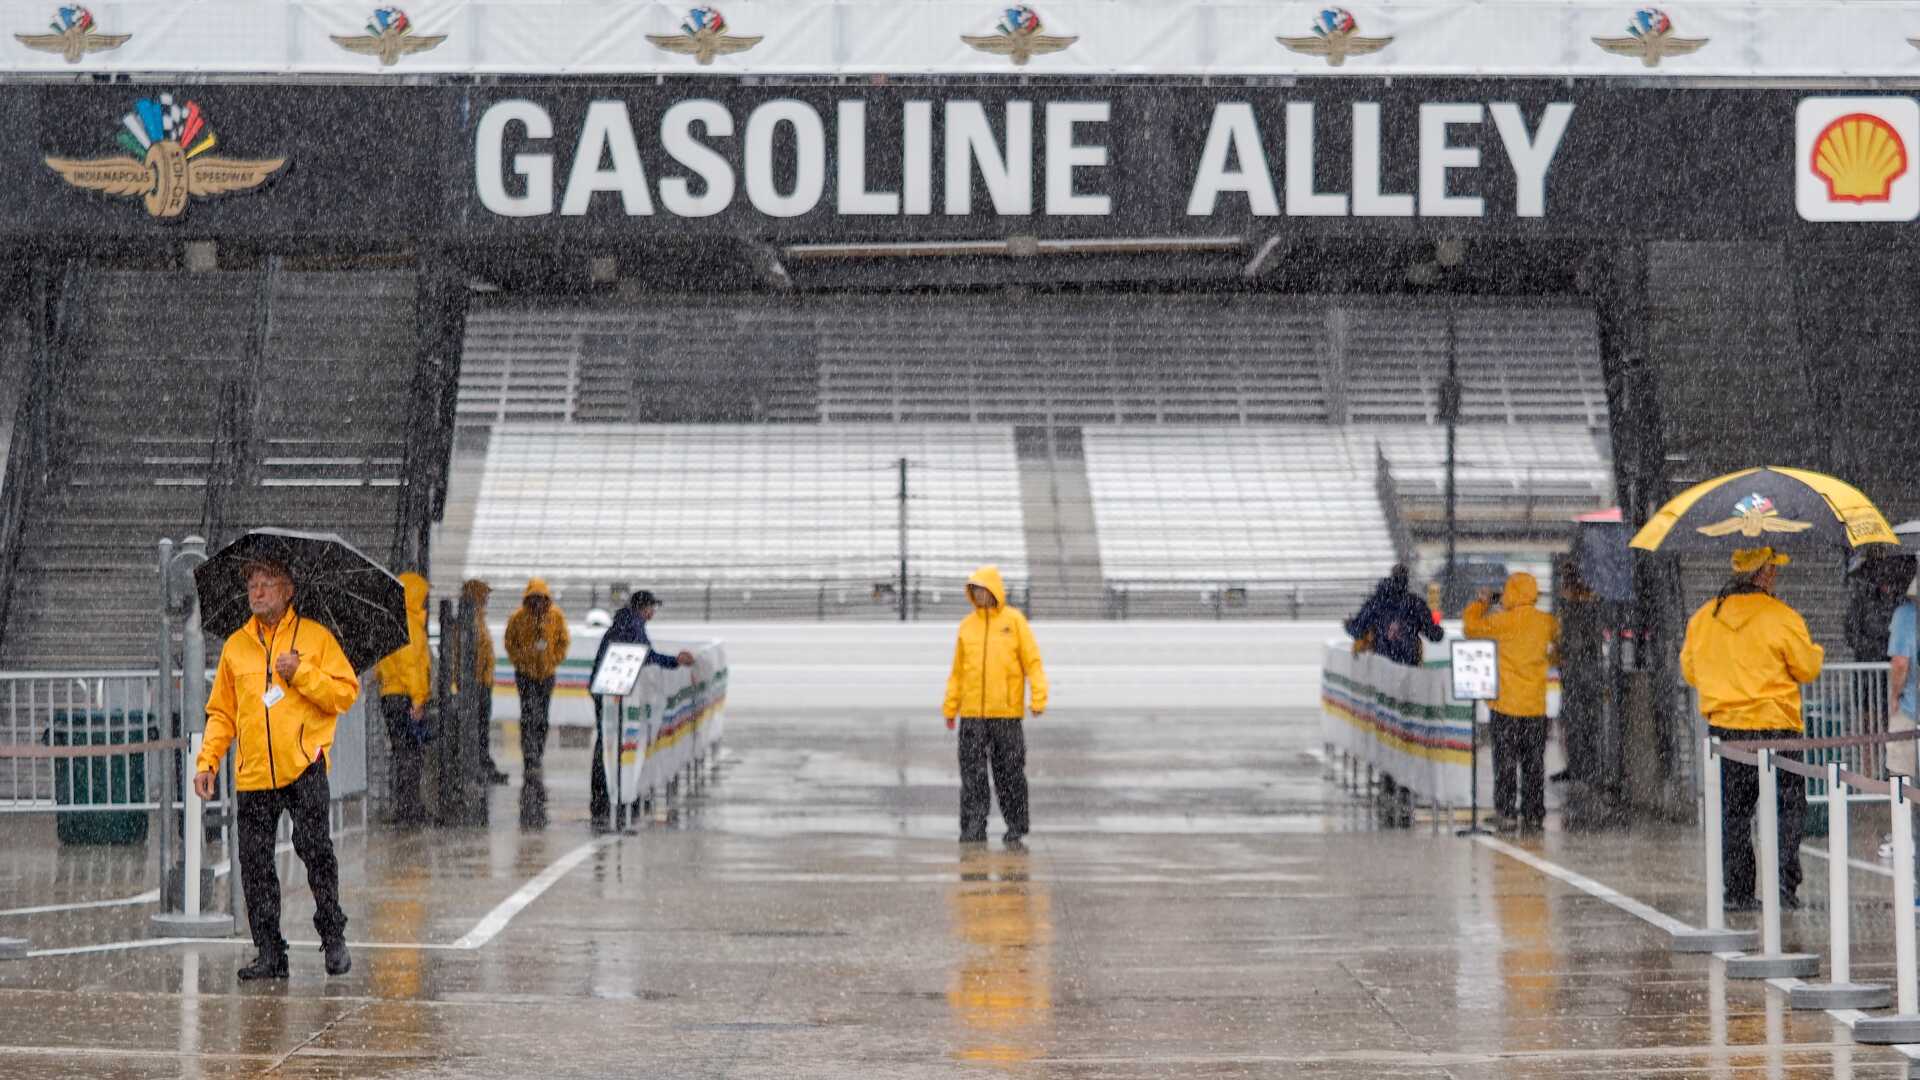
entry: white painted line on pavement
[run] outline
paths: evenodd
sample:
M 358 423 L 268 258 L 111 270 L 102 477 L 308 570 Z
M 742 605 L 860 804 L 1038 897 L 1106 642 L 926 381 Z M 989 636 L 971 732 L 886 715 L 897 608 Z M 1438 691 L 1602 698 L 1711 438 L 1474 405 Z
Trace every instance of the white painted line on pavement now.
M 1490 836 L 1475 835 L 1477 842 L 1606 902 L 1671 934 L 1690 933 L 1694 928 L 1651 907 L 1593 880 Z
M 452 944 L 456 948 L 476 949 L 485 945 L 501 932 L 515 916 L 545 892 L 562 877 L 598 851 L 618 841 L 620 834 L 609 834 L 595 839 L 572 850 L 549 866 L 488 913 L 471 931 Z
M 451 943 L 377 942 L 347 942 L 351 949 L 470 951 L 482 948 L 502 932 L 518 914 L 536 900 L 568 873 L 598 851 L 618 841 L 621 837 L 616 834 L 597 838 L 567 852 L 490 911 L 465 935 Z M 28 951 L 29 958 L 79 955 L 125 950 L 185 945 L 244 946 L 253 944 L 249 938 L 241 937 L 208 939 L 162 937 L 134 939 L 88 945 Z M 289 947 L 316 947 L 321 943 L 311 940 L 289 940 Z M 62 905 L 51 910 L 68 910 Z
M 0 910 L 0 917 L 43 914 L 155 903 L 160 899 L 158 888 L 135 895 L 117 898 L 41 905 Z M 231 860 L 223 860 L 213 865 L 213 872 L 216 878 L 224 876 L 230 872 Z M 276 857 L 293 852 L 294 848 L 290 841 L 277 844 L 274 853 Z
M 1582 875 L 1492 837 L 1476 834 L 1477 842 L 1606 902 L 1670 933 L 1685 933 L 1695 928 Z M 1858 1010 L 1831 1009 L 1824 1012 L 1851 1029 L 1867 1014 Z M 1770 987 L 1788 993 L 1804 981 L 1796 978 L 1776 978 L 1765 980 Z M 1920 1062 L 1920 1044 L 1898 1044 L 1891 1047 L 1911 1061 Z M 1738 952 L 1719 952 L 1711 955 L 1716 959 L 1723 961 L 1746 955 Z M 1827 853 L 1803 844 L 1802 851 L 1824 859 Z M 1850 859 L 1851 863 L 1864 869 L 1878 869 Z

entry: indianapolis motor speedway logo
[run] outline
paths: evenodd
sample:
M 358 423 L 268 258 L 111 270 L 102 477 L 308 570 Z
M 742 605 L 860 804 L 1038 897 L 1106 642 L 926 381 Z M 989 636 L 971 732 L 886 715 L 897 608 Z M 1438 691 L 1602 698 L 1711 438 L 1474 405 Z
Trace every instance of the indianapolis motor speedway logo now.
M 709 5 L 691 9 L 681 23 L 680 33 L 671 35 L 646 34 L 648 42 L 663 51 L 692 56 L 699 65 L 710 65 L 716 57 L 750 50 L 764 39 L 759 35 L 734 35 L 727 32 L 728 24 L 719 10 Z
M 28 48 L 43 52 L 60 53 L 69 64 L 77 64 L 89 53 L 118 49 L 131 38 L 132 34 L 107 34 L 99 32 L 97 21 L 87 8 L 79 6 L 63 6 L 56 9 L 51 25 L 52 33 L 38 34 L 15 33 L 15 38 Z
M 46 157 L 43 162 L 72 186 L 110 196 L 141 198 L 150 216 L 163 220 L 177 220 L 185 211 L 190 197 L 203 199 L 256 190 L 287 164 L 287 157 L 243 160 L 209 154 L 220 142 L 199 102 L 177 103 L 172 94 L 161 94 L 157 100 L 142 97 L 124 117 L 115 138 L 124 155 L 89 159 Z
M 422 35 L 414 32 L 413 24 L 405 12 L 395 6 L 375 9 L 365 27 L 366 33 L 362 35 L 330 35 L 332 41 L 347 51 L 378 57 L 383 66 L 394 66 L 401 57 L 434 49 L 447 40 L 447 35 Z
M 1663 58 L 1692 54 L 1708 44 L 1709 38 L 1685 38 L 1673 36 L 1673 22 L 1664 11 L 1649 8 L 1637 10 L 1630 20 L 1626 37 L 1595 37 L 1591 40 L 1602 49 L 1613 54 L 1639 58 L 1646 67 L 1657 67 Z
M 1393 42 L 1393 37 L 1365 37 L 1358 34 L 1358 23 L 1350 12 L 1340 7 L 1321 11 L 1312 24 L 1310 36 L 1291 37 L 1285 36 L 1277 38 L 1279 43 L 1293 52 L 1325 58 L 1330 67 L 1341 67 L 1348 57 L 1377 53 Z
M 983 35 L 961 35 L 961 41 L 977 51 L 1009 57 L 1015 66 L 1025 66 L 1033 56 L 1049 54 L 1064 50 L 1078 41 L 1077 36 L 1046 35 L 1039 14 L 1030 7 L 1022 5 L 1005 9 L 996 24 L 994 33 Z
M 1750 538 L 1758 537 L 1766 533 L 1797 533 L 1812 528 L 1812 523 L 1793 520 L 1783 517 L 1772 500 L 1757 492 L 1740 499 L 1733 509 L 1733 516 L 1723 521 L 1699 527 L 1697 532 L 1710 537 L 1721 537 L 1737 533 Z

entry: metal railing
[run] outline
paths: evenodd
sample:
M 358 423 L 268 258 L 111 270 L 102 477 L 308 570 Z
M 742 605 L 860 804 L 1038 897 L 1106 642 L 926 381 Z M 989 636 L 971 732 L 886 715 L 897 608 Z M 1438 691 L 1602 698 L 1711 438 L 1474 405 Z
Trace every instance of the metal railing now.
M 1805 735 L 1811 739 L 1886 734 L 1888 726 L 1889 684 L 1889 663 L 1883 662 L 1826 664 L 1814 682 L 1803 688 L 1802 715 Z M 1807 750 L 1804 762 L 1811 767 L 1833 763 L 1850 772 L 1878 778 L 1886 774 L 1886 743 L 1874 743 L 1869 745 Z M 1829 800 L 1825 775 L 1806 781 L 1809 803 L 1824 803 Z M 1879 795 L 1857 794 L 1856 800 L 1884 801 Z
M 168 763 L 165 749 L 178 747 L 171 739 L 174 717 L 162 717 L 157 710 L 157 674 L 151 671 L 0 673 L 0 812 L 26 810 L 100 811 L 156 809 L 159 805 L 159 777 Z

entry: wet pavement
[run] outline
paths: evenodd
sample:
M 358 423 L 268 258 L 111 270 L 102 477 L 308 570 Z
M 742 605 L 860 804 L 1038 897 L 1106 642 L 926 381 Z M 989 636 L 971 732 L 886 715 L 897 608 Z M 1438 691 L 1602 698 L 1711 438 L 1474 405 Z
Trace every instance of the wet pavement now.
M 0 935 L 26 935 L 44 955 L 0 965 L 0 1077 L 948 1077 L 1893 1077 L 1907 1074 L 1898 1051 L 1851 1045 L 1846 1028 L 1823 1012 L 1790 1012 L 1781 990 L 1726 980 L 1719 960 L 1670 953 L 1664 933 L 1636 915 L 1490 845 L 1429 830 L 1378 831 L 1368 807 L 1323 778 L 1316 712 L 1269 714 L 1054 714 L 1029 726 L 1034 831 L 1025 850 L 957 845 L 953 737 L 927 716 L 733 714 L 719 776 L 622 838 L 596 838 L 587 829 L 585 751 L 550 751 L 548 826 L 522 830 L 516 789 L 494 789 L 491 830 L 353 833 L 339 841 L 355 971 L 329 980 L 312 945 L 296 947 L 289 983 L 239 985 L 240 944 L 137 947 L 153 905 L 133 899 L 152 884 L 142 850 L 57 850 L 49 827 L 23 821 L 0 842 Z M 1555 828 L 1511 845 L 1691 923 L 1701 923 L 1697 851 L 1687 829 L 1571 834 Z M 1864 944 L 1855 977 L 1891 978 L 1886 878 L 1864 868 L 1853 876 Z M 1825 943 L 1824 862 L 1807 860 L 1809 910 L 1788 917 L 1788 943 Z M 311 940 L 311 903 L 292 857 L 282 857 L 288 937 Z M 1871 863 L 1874 828 L 1863 813 L 1859 854 Z M 21 912 L 21 908 L 85 902 L 79 910 Z

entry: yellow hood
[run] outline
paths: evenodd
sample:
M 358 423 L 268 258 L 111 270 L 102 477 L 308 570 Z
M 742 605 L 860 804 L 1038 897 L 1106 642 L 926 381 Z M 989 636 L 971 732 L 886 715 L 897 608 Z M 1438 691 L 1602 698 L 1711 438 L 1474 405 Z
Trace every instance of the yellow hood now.
M 1536 606 L 1539 596 L 1539 588 L 1537 580 L 1531 573 L 1517 572 L 1509 576 L 1505 584 L 1502 595 L 1502 607 L 1509 610 Z
M 422 576 L 413 572 L 400 574 L 398 579 L 403 587 L 409 622 L 418 617 L 423 623 L 426 619 L 426 606 L 430 587 L 428 581 Z
M 545 597 L 551 601 L 552 594 L 545 580 L 537 577 L 529 580 L 523 593 L 523 601 L 536 595 Z
M 985 588 L 992 594 L 998 606 L 1005 607 L 1007 603 L 1006 589 L 1001 572 L 997 566 L 989 564 L 979 567 L 966 582 L 970 586 L 977 585 Z

